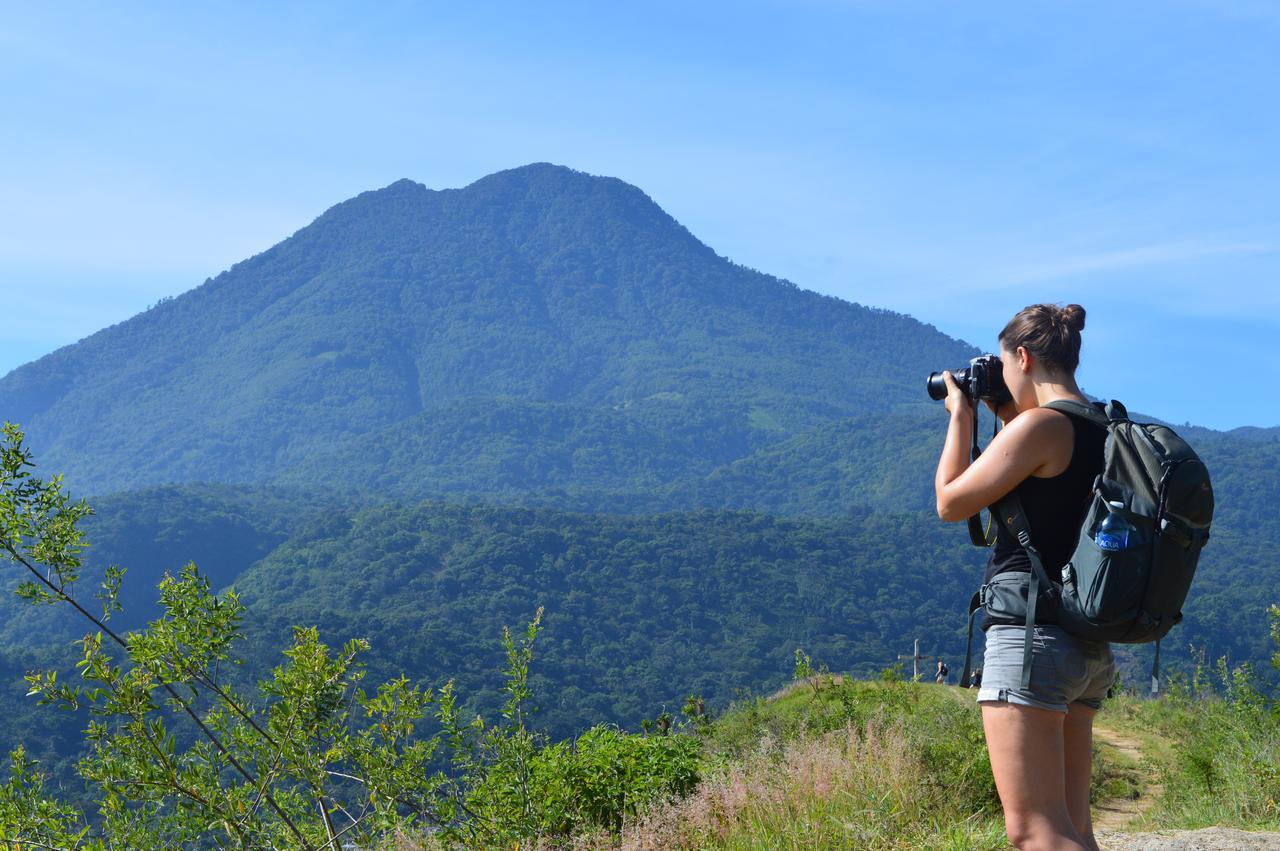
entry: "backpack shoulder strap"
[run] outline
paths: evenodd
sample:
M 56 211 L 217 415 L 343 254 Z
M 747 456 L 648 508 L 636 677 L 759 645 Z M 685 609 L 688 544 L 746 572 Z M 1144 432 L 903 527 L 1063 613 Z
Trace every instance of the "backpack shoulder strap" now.
M 969 604 L 968 621 L 968 630 L 965 660 L 961 682 L 961 687 L 969 688 L 969 682 L 972 671 L 972 645 L 974 616 L 983 608 L 982 591 L 974 593 Z
M 1025 690 L 1030 687 L 1032 664 L 1034 630 L 1038 598 L 1041 590 L 1052 593 L 1054 586 L 1044 567 L 1040 554 L 1032 542 L 1029 525 L 1021 501 L 1015 491 L 1011 491 L 994 506 L 997 518 L 1017 539 L 1027 553 L 1032 569 L 1029 579 L 1027 595 L 1023 661 L 1021 673 L 1021 688 Z
M 1114 400 L 1105 406 L 1100 403 L 1096 404 L 1085 404 L 1071 400 L 1054 400 L 1042 406 L 1087 420 L 1103 427 L 1108 427 L 1112 422 L 1128 420 L 1127 412 L 1122 404 Z

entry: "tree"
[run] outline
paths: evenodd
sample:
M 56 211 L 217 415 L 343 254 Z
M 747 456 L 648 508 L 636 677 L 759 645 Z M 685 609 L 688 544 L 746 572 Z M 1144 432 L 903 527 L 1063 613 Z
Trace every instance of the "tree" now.
M 37 479 L 19 427 L 5 422 L 0 447 L 0 553 L 32 576 L 18 587 L 18 595 L 36 605 L 67 605 L 96 627 L 80 641 L 79 683 L 69 684 L 54 671 L 35 671 L 25 677 L 40 702 L 88 712 L 87 753 L 77 764 L 78 773 L 93 784 L 100 814 L 94 819 L 45 793 L 45 778 L 21 746 L 11 754 L 10 779 L 0 789 L 0 841 L 16 847 L 83 849 L 205 847 L 338 849 L 350 841 L 364 845 L 403 831 L 428 830 L 445 842 L 487 846 L 541 836 L 565 836 L 584 828 L 620 829 L 622 818 L 655 797 L 689 792 L 698 780 L 698 742 L 690 736 L 665 736 L 656 742 L 599 725 L 571 742 L 552 743 L 527 727 L 530 662 L 543 611 L 539 607 L 521 642 L 502 631 L 507 660 L 503 721 L 495 726 L 463 719 L 451 680 L 434 693 L 398 676 L 368 694 L 361 686 L 368 641 L 353 638 L 334 655 L 312 627 L 294 627 L 292 646 L 252 696 L 233 687 L 221 673 L 241 662 L 233 653 L 245 609 L 233 590 L 217 596 L 193 563 L 159 582 L 162 615 L 145 628 L 119 635 L 108 626 L 125 571 L 109 568 L 98 592 L 102 615 L 91 614 L 75 597 L 84 542 L 77 524 L 92 511 L 63 492 L 61 477 Z M 436 733 L 421 734 L 433 703 Z
M 441 739 L 414 735 L 435 696 L 400 677 L 367 694 L 361 687 L 366 640 L 349 640 L 336 655 L 321 643 L 315 628 L 295 628 L 292 646 L 253 697 L 237 692 L 220 673 L 223 663 L 236 663 L 233 652 L 244 608 L 233 591 L 215 596 L 193 563 L 159 583 L 163 615 L 144 628 L 120 636 L 107 625 L 125 571 L 112 567 L 101 586 L 102 615 L 91 614 L 74 596 L 84 544 L 77 523 L 92 512 L 87 503 L 71 501 L 59 477 L 36 479 L 20 428 L 6 422 L 0 447 L 0 552 L 31 575 L 16 592 L 34 605 L 68 604 L 97 628 L 81 641 L 80 683 L 70 685 L 52 670 L 27 674 L 31 696 L 72 710 L 87 709 L 92 718 L 85 733 L 90 750 L 78 763 L 79 774 L 96 784 L 100 817 L 92 828 L 83 813 L 45 797 L 39 769 L 20 748 L 11 755 L 11 777 L 0 796 L 0 837 L 41 846 L 163 848 L 208 841 L 230 842 L 233 847 L 338 848 L 340 841 L 360 840 L 416 824 L 449 825 L 459 816 L 459 790 L 446 773 L 429 769 Z

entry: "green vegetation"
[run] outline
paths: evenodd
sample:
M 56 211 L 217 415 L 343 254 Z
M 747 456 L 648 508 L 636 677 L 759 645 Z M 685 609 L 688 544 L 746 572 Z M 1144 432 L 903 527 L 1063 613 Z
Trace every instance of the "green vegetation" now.
M 487 687 L 477 674 L 493 651 L 491 638 L 502 625 L 521 619 L 531 604 L 546 607 L 549 635 L 540 663 L 541 723 L 560 736 L 600 721 L 631 725 L 660 705 L 675 709 L 690 690 L 721 707 L 740 689 L 770 689 L 789 668 L 794 646 L 803 644 L 829 663 L 867 675 L 875 672 L 919 635 L 933 646 L 959 647 L 964 619 L 953 616 L 953 601 L 972 593 L 966 547 L 933 522 L 924 536 L 904 533 L 922 526 L 923 517 L 876 515 L 847 520 L 785 520 L 747 512 L 707 512 L 640 517 L 574 514 L 547 509 L 517 509 L 424 503 L 331 514 L 240 575 L 235 585 L 255 613 L 247 654 L 279 644 L 293 623 L 317 623 L 328 632 L 364 635 L 385 650 L 383 677 L 402 671 L 429 680 L 455 673 L 467 693 L 486 700 Z M 930 565 L 928 583 L 901 564 Z
M 828 663 L 864 675 L 873 674 L 919 637 L 930 647 L 961 649 L 963 622 L 952 601 L 968 596 L 975 566 L 969 548 L 928 516 L 865 515 L 845 520 L 787 520 L 746 512 L 701 512 L 639 517 L 577 514 L 555 510 L 427 503 L 348 509 L 269 500 L 248 492 L 222 502 L 205 493 L 154 491 L 139 500 L 104 501 L 84 526 L 93 543 L 84 572 L 87 584 L 96 584 L 109 564 L 128 565 L 131 579 L 121 593 L 127 609 L 115 616 L 124 627 L 142 626 L 160 612 L 146 591 L 189 559 L 218 567 L 209 574 L 234 587 L 247 608 L 244 687 L 269 671 L 296 625 L 316 625 L 326 635 L 361 636 L 380 649 L 370 671 L 379 680 L 402 674 L 433 684 L 454 676 L 471 712 L 495 712 L 501 699 L 488 674 L 501 626 L 526 620 L 532 606 L 545 606 L 548 631 L 535 681 L 540 698 L 537 725 L 562 738 L 602 722 L 629 726 L 663 706 L 676 711 L 690 690 L 723 707 L 740 689 L 771 690 L 790 669 L 794 647 L 802 644 Z M 71 668 L 70 643 L 83 635 L 82 627 L 55 610 L 18 606 L 2 599 L 0 625 L 14 650 L 15 680 L 29 667 Z M 38 740 L 21 732 L 35 723 L 21 689 L 11 685 L 5 708 L 13 722 L 4 735 L 43 742 L 36 757 L 54 761 L 70 734 Z M 290 535 L 264 556 L 234 543 L 259 528 Z M 210 519 L 200 527 L 169 513 L 189 510 Z M 928 565 L 929 577 L 901 569 L 901 564 Z M 239 548 L 241 564 L 236 568 L 228 557 Z
M 144 628 L 119 634 L 106 623 L 117 607 L 123 570 L 109 570 L 100 592 L 101 614 L 94 615 L 78 599 L 83 541 L 78 525 L 91 509 L 68 498 L 57 478 L 45 482 L 33 477 L 20 430 L 6 423 L 0 454 L 0 552 L 30 576 L 17 589 L 28 603 L 74 609 L 97 629 L 79 641 L 78 679 L 59 678 L 57 671 L 34 671 L 24 677 L 40 704 L 89 712 L 85 754 L 75 765 L 97 810 L 95 817 L 45 791 L 46 778 L 21 745 L 12 751 L 10 778 L 0 789 L 0 839 L 6 847 L 163 849 L 176 847 L 337 848 L 340 842 L 381 843 L 400 832 L 429 827 L 436 840 L 473 847 L 532 836 L 565 836 L 584 829 L 615 828 L 653 798 L 688 792 L 697 780 L 696 746 L 682 736 L 651 741 L 599 726 L 570 744 L 551 744 L 525 724 L 529 666 L 541 610 L 519 642 L 503 629 L 508 674 L 501 724 L 464 720 L 451 681 L 433 693 L 397 676 L 368 694 L 361 686 L 368 642 L 353 638 L 335 655 L 321 642 L 315 628 L 297 627 L 284 659 L 252 692 L 236 688 L 221 671 L 239 662 L 233 652 L 244 611 L 234 591 L 217 597 L 192 564 L 159 584 L 163 615 Z M 436 733 L 421 732 L 432 705 Z M 451 756 L 442 768 L 437 755 L 444 750 Z
M 704 738 L 706 777 L 691 796 L 653 808 L 624 828 L 623 835 L 637 847 L 720 849 L 777 848 L 910 848 L 993 849 L 1006 847 L 976 705 L 955 700 L 948 689 L 907 683 L 825 682 L 816 694 L 806 686 L 774 701 L 751 700 L 712 724 Z
M 748 511 L 701 511 L 642 516 L 593 515 L 552 509 L 420 502 L 354 507 L 270 491 L 184 486 L 98 500 L 84 527 L 93 545 L 85 554 L 85 576 L 96 584 L 109 564 L 129 565 L 133 581 L 122 590 L 122 626 L 141 626 L 159 613 L 152 590 L 164 574 L 193 559 L 216 588 L 236 587 L 251 612 L 249 658 L 265 670 L 295 624 L 317 624 L 328 634 L 361 635 L 380 648 L 377 676 L 405 674 L 432 682 L 458 674 L 477 711 L 496 707 L 496 692 L 483 676 L 501 626 L 525 619 L 531 606 L 545 605 L 552 638 L 544 650 L 538 691 L 546 697 L 540 722 L 560 736 L 602 721 L 627 725 L 661 705 L 677 706 L 686 688 L 723 707 L 738 690 L 774 688 L 798 644 L 833 666 L 863 676 L 872 675 L 920 637 L 927 651 L 956 662 L 963 651 L 963 605 L 975 587 L 983 553 L 968 546 L 961 529 L 941 523 L 930 513 L 850 512 L 845 518 L 781 518 Z M 1231 515 L 1225 511 L 1192 592 L 1186 620 L 1165 643 L 1165 663 L 1189 671 L 1188 642 L 1236 662 L 1267 660 L 1265 604 L 1253 594 L 1269 564 L 1252 560 L 1269 546 L 1259 539 L 1236 551 Z M 19 675 L 28 667 L 70 664 L 66 643 L 80 637 L 77 626 L 51 611 L 18 607 L 11 598 L 0 601 L 0 663 Z M 1129 681 L 1140 681 L 1148 668 L 1150 647 L 1118 648 Z M 23 715 L 21 691 L 11 685 L 6 703 Z
M 1145 772 L 1162 790 L 1161 796 L 1135 826 L 1150 829 L 1187 828 L 1220 825 L 1249 829 L 1280 830 L 1280 690 L 1267 686 L 1247 664 L 1231 667 L 1222 657 L 1213 666 L 1198 665 L 1189 676 L 1175 676 L 1169 694 L 1157 702 L 1126 696 L 1109 709 L 1111 725 L 1144 742 Z M 1280 647 L 1280 608 L 1271 606 L 1271 631 L 1275 646 Z M 1272 665 L 1280 670 L 1280 652 L 1276 653 Z
M 80 525 L 91 509 L 66 497 L 59 480 L 36 480 L 18 429 L 6 424 L 0 455 L 0 550 L 30 577 L 15 589 L 28 604 L 63 609 L 72 604 L 98 628 L 79 641 L 78 679 L 38 670 L 24 677 L 39 704 L 89 712 L 86 748 L 75 769 L 88 784 L 86 801 L 71 801 L 47 786 L 47 776 L 21 745 L 12 750 L 9 781 L 0 787 L 0 837 L 10 844 L 89 849 L 191 846 L 321 848 L 345 839 L 370 847 L 613 847 L 621 840 L 641 848 L 1002 848 L 1005 842 L 976 704 L 958 689 L 902 682 L 895 668 L 871 683 L 832 673 L 805 650 L 791 648 L 795 685 L 769 698 L 742 698 L 716 719 L 698 694 L 686 695 L 681 722 L 664 710 L 637 735 L 603 724 L 559 741 L 531 726 L 533 647 L 543 625 L 541 608 L 520 638 L 502 629 L 506 679 L 496 725 L 463 711 L 453 680 L 428 690 L 399 675 L 366 693 L 365 639 L 352 639 L 333 654 L 313 627 L 294 627 L 282 662 L 250 690 L 223 673 L 241 661 L 235 652 L 246 611 L 235 592 L 216 595 L 192 564 L 159 582 L 161 615 L 145 627 L 118 634 L 107 624 L 117 609 L 124 571 L 109 569 L 101 578 L 99 615 L 75 601 L 84 580 Z M 1280 826 L 1280 701 L 1246 666 L 1231 669 L 1223 659 L 1215 667 L 1217 689 L 1202 665 L 1157 702 L 1122 696 L 1103 717 L 1112 730 L 1142 731 L 1149 757 L 1137 766 L 1099 750 L 1095 780 L 1099 795 L 1164 792 L 1144 818 L 1159 827 L 1227 824 L 1250 828 Z M 1271 607 L 1271 639 L 1280 645 L 1280 607 Z
M 709 849 L 786 848 L 1007 848 L 973 694 L 954 688 L 906 683 L 890 670 L 880 682 L 861 681 L 819 673 L 770 698 L 741 700 L 721 717 L 699 728 L 705 762 L 701 784 L 687 797 L 655 805 L 622 828 L 630 847 Z M 1095 743 L 1094 800 L 1141 797 L 1149 799 L 1127 830 L 1161 830 L 1225 825 L 1250 830 L 1280 830 L 1280 691 L 1267 691 L 1246 667 L 1230 669 L 1220 661 L 1211 675 L 1202 669 L 1189 678 L 1175 677 L 1172 691 L 1156 701 L 1124 693 L 1109 702 L 1097 719 L 1107 738 L 1119 733 L 1141 743 L 1141 757 L 1135 760 Z M 1280 608 L 1272 607 L 1274 646 L 1280 646 Z M 584 847 L 611 847 L 609 838 L 597 832 Z

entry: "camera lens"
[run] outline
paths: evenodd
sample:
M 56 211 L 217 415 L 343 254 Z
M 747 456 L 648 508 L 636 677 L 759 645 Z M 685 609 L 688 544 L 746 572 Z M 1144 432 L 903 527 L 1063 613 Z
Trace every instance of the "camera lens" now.
M 946 383 L 942 372 L 931 372 L 926 385 L 929 396 L 935 400 L 944 400 L 947 395 Z M 967 393 L 970 391 L 971 369 L 968 367 L 952 371 L 953 377 L 959 387 Z
M 945 398 L 947 394 L 947 389 L 943 372 L 931 372 L 927 380 L 927 391 L 930 397 L 934 400 L 941 400 Z

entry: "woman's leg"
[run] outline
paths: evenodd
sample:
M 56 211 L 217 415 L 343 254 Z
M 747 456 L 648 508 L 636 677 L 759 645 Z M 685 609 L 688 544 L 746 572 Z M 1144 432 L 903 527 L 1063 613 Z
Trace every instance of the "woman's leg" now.
M 1097 710 L 1081 702 L 1074 702 L 1069 705 L 1063 731 L 1065 762 L 1065 786 L 1067 806 L 1074 827 L 1090 851 L 1097 851 L 1098 847 L 1094 838 L 1091 821 L 1090 794 L 1092 767 L 1092 723 Z
M 1072 823 L 1066 800 L 1066 759 L 1064 745 L 1064 713 L 1008 703 L 984 702 L 982 708 L 984 728 L 997 789 L 1005 814 L 1007 836 L 1015 846 L 1023 851 L 1093 851 L 1082 840 Z

